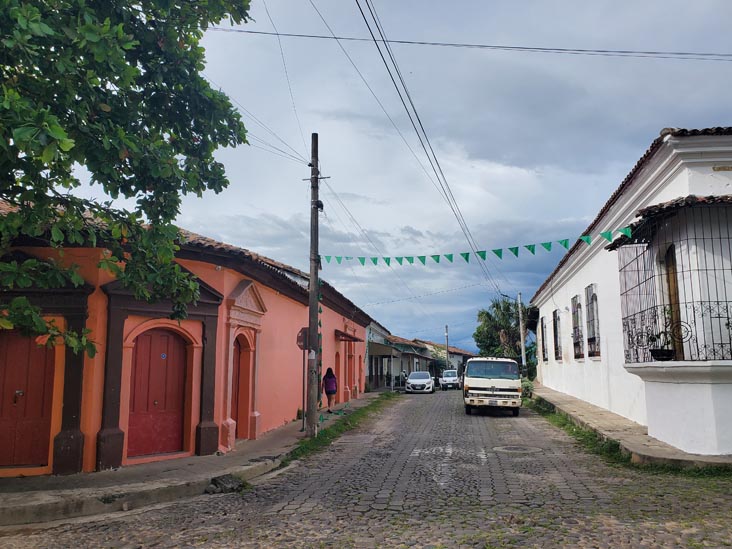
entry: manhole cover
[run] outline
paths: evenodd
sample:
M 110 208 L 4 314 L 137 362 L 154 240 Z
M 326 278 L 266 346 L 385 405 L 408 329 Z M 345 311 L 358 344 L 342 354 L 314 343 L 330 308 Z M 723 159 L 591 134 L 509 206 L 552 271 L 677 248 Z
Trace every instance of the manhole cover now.
M 334 444 L 370 444 L 376 439 L 376 435 L 344 435 L 332 443 Z
M 534 453 L 541 452 L 543 449 L 535 447 L 519 446 L 500 446 L 498 447 L 494 447 L 493 450 L 498 452 L 515 453 Z

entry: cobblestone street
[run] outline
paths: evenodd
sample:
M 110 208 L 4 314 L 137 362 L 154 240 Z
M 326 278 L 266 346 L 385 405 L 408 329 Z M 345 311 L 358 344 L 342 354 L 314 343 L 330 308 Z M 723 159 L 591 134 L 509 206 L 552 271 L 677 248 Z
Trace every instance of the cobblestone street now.
M 438 392 L 432 395 L 405 395 L 358 430 L 350 432 L 326 450 L 240 494 L 204 496 L 140 512 L 69 523 L 51 528 L 0 533 L 0 547 L 43 547 L 413 547 L 732 547 L 732 477 L 693 478 L 666 474 L 652 474 L 606 465 L 600 458 L 584 453 L 569 436 L 526 408 L 517 419 L 506 412 L 465 416 L 459 391 Z

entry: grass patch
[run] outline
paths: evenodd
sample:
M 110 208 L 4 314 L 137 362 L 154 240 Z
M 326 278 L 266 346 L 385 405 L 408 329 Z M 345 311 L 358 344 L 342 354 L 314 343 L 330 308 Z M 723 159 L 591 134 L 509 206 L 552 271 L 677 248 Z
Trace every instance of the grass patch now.
M 695 467 L 685 467 L 667 464 L 644 464 L 638 465 L 631 463 L 631 456 L 623 453 L 617 441 L 604 439 L 594 431 L 580 427 L 571 421 L 569 417 L 559 412 L 547 401 L 541 398 L 525 401 L 524 404 L 538 413 L 554 425 L 562 429 L 578 441 L 583 448 L 592 453 L 600 456 L 612 464 L 623 466 L 651 474 L 668 474 L 696 478 L 732 478 L 732 468 L 721 466 Z
M 296 448 L 287 454 L 282 460 L 280 468 L 287 466 L 293 461 L 304 458 L 327 447 L 342 434 L 355 428 L 371 415 L 382 410 L 400 396 L 400 393 L 385 392 L 380 394 L 378 398 L 364 407 L 355 410 L 343 416 L 331 416 L 334 421 L 330 426 L 322 428 L 316 438 L 307 438 L 300 440 Z

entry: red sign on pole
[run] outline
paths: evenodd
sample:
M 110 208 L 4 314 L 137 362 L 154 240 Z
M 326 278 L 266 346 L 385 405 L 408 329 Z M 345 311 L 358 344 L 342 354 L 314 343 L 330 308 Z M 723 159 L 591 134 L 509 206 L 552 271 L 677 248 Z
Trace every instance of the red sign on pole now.
M 309 329 L 307 327 L 303 327 L 297 334 L 297 346 L 302 350 L 306 350 L 308 347 L 308 333 Z

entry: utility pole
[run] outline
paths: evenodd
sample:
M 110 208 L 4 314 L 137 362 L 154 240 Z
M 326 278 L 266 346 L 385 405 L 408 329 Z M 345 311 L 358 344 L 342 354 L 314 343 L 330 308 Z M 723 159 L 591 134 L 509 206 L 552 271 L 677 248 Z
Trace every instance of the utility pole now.
M 518 303 L 519 321 L 520 339 L 521 349 L 522 371 L 522 375 L 527 372 L 526 360 L 525 343 L 525 336 L 523 318 L 522 307 L 521 292 L 518 292 Z
M 446 369 L 451 369 L 449 359 L 448 330 L 448 325 L 445 326 L 445 331 L 446 351 Z
M 315 437 L 318 433 L 318 409 L 320 374 L 318 366 L 318 361 L 320 341 L 318 335 L 318 315 L 320 287 L 319 282 L 318 214 L 322 208 L 322 204 L 319 199 L 318 134 L 313 132 L 311 144 L 311 176 L 310 180 L 311 192 L 310 259 L 309 288 L 308 361 L 308 382 L 306 428 L 307 437 Z

